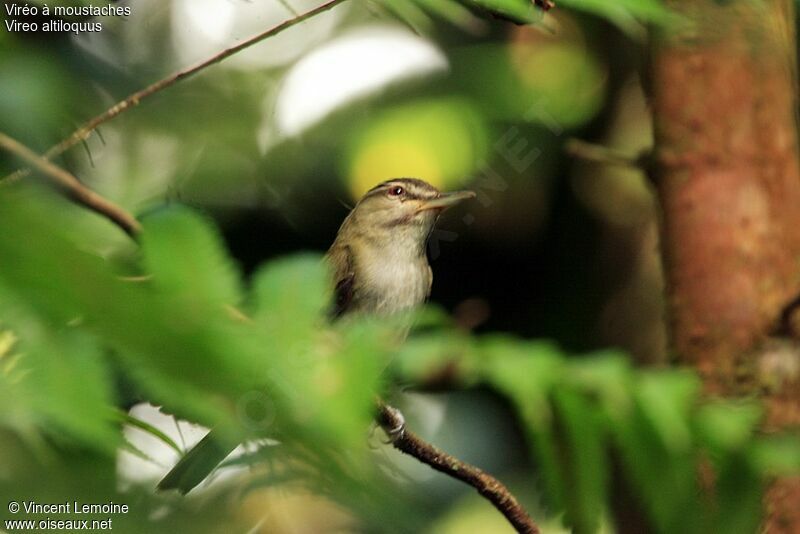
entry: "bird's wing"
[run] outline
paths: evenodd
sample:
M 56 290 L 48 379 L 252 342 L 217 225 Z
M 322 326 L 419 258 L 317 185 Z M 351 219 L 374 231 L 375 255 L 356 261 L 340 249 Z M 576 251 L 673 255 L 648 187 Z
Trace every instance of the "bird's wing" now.
M 427 300 L 430 296 L 431 292 L 433 275 L 432 274 L 432 269 L 428 263 L 427 268 L 427 287 L 425 296 L 425 300 Z
M 339 317 L 348 311 L 352 303 L 353 298 L 355 277 L 354 273 L 352 253 L 349 246 L 333 247 L 329 252 L 329 260 L 333 270 L 334 294 L 334 300 L 331 312 L 331 317 L 335 319 Z

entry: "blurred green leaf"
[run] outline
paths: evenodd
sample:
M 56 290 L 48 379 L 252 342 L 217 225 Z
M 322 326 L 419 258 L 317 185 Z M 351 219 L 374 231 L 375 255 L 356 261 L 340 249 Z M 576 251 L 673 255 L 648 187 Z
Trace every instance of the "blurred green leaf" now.
M 591 394 L 602 404 L 607 413 L 623 416 L 631 414 L 634 402 L 629 393 L 633 386 L 634 374 L 629 358 L 618 351 L 607 351 L 590 354 L 568 362 L 569 367 L 568 374 L 570 383 Z
M 428 11 L 437 15 L 465 31 L 472 32 L 477 32 L 483 29 L 483 25 L 481 21 L 460 3 L 456 0 L 414 0 L 417 3 Z
M 579 532 L 595 532 L 599 529 L 602 516 L 605 512 L 607 499 L 607 480 L 609 476 L 605 434 L 601 419 L 601 414 L 589 399 L 579 393 L 565 389 L 554 391 L 553 398 L 561 419 L 566 447 L 567 483 L 570 490 L 566 492 L 567 504 L 567 522 Z
M 533 22 L 537 20 L 541 17 L 541 10 L 535 6 L 533 0 L 463 0 L 466 5 L 476 7 L 490 14 L 507 19 L 519 24 L 524 24 Z
M 793 432 L 785 435 L 767 436 L 751 444 L 748 454 L 750 461 L 757 467 L 758 472 L 773 476 L 797 475 L 800 471 L 800 434 Z
M 402 377 L 423 383 L 433 383 L 439 380 L 447 380 L 449 374 L 462 385 L 466 387 L 475 382 L 478 378 L 476 357 L 470 338 L 457 332 L 434 333 L 412 336 L 403 343 L 396 358 L 396 365 Z
M 37 435 L 72 446 L 87 447 L 110 456 L 120 443 L 110 405 L 113 399 L 105 359 L 95 339 L 75 328 L 52 331 L 37 321 L 24 304 L 16 302 L 12 294 L 4 288 L 0 278 L 0 322 L 15 327 L 22 337 L 13 336 L 13 353 L 0 355 L 0 361 L 5 371 L 0 373 L 0 426 L 14 429 L 35 442 Z M 12 345 L 6 345 L 6 351 L 12 350 Z M 4 339 L 9 340 L 7 330 Z
M 58 62 L 47 52 L 28 43 L 24 44 L 10 38 L 10 34 L 3 30 L 2 35 L 8 38 L 8 42 L 0 46 L 0 61 L 4 74 L 0 79 L 0 116 L 2 120 L 4 132 L 32 147 L 43 150 L 55 141 L 53 132 L 57 132 L 70 117 L 63 105 L 66 101 L 72 103 L 77 91 L 75 82 Z M 4 175 L 12 170 L 0 168 L 0 175 Z
M 425 331 L 426 329 L 452 327 L 454 323 L 450 315 L 441 306 L 428 302 L 415 311 L 413 317 L 412 322 L 414 331 Z
M 330 275 L 327 264 L 319 254 L 303 254 L 274 260 L 260 268 L 253 277 L 252 288 L 254 300 L 252 304 L 253 318 L 264 329 L 272 335 L 289 339 L 302 339 L 314 328 L 326 322 L 326 313 L 331 303 Z
M 51 328 L 60 329 L 75 321 L 110 345 L 131 376 L 153 399 L 194 414 L 204 420 L 223 419 L 223 402 L 209 393 L 234 392 L 246 387 L 259 377 L 259 356 L 248 346 L 248 337 L 241 335 L 242 327 L 220 313 L 211 321 L 189 302 L 169 298 L 146 283 L 133 283 L 120 280 L 109 263 L 100 257 L 87 253 L 63 235 L 59 201 L 27 188 L 6 188 L 0 192 L 3 208 L 0 212 L 0 256 L 16 258 L 0 274 L 7 290 L 34 309 Z M 26 228 L 26 240 L 18 239 L 15 228 Z M 175 272 L 173 280 L 182 288 L 179 274 Z
M 309 428 L 323 430 L 322 436 L 343 449 L 355 453 L 365 451 L 364 429 L 369 428 L 374 416 L 375 409 L 374 400 L 379 387 L 379 376 L 386 367 L 385 355 L 387 351 L 384 331 L 374 323 L 358 323 L 345 328 L 336 354 L 319 362 L 307 380 L 308 389 L 299 400 L 301 409 L 307 405 L 316 406 L 320 413 L 310 423 Z
M 493 335 L 483 339 L 481 345 L 484 361 L 484 375 L 486 380 L 500 391 L 508 395 L 519 412 L 529 439 L 533 456 L 541 473 L 549 503 L 557 513 L 565 509 L 569 483 L 564 474 L 560 449 L 555 430 L 556 416 L 550 401 L 552 388 L 564 378 L 564 363 L 560 357 L 560 352 L 554 345 L 546 343 L 526 344 L 507 336 Z
M 698 437 L 711 446 L 715 450 L 727 452 L 735 450 L 740 450 L 751 440 L 763 413 L 761 407 L 754 403 L 746 403 L 722 402 L 718 401 L 706 404 L 698 408 L 694 419 L 694 423 Z
M 652 427 L 659 435 L 661 442 L 670 449 L 676 451 L 687 451 L 691 446 L 692 442 L 691 431 L 688 418 L 698 398 L 700 387 L 699 379 L 693 374 L 689 372 L 673 371 L 654 371 L 642 374 L 637 386 L 638 405 L 643 415 L 647 418 Z
M 717 465 L 715 485 L 716 509 L 706 510 L 706 525 L 702 531 L 706 532 L 710 529 L 718 529 L 722 532 L 743 533 L 758 532 L 763 514 L 763 497 L 767 485 L 766 478 L 753 467 L 742 454 L 735 454 L 721 465 Z
M 429 33 L 432 29 L 432 22 L 430 18 L 420 6 L 420 2 L 413 0 L 387 0 L 380 2 L 381 6 L 396 17 L 405 24 L 415 33 L 420 34 Z
M 642 37 L 642 29 L 638 22 L 664 25 L 677 21 L 677 15 L 667 8 L 661 0 L 621 0 L 614 2 L 607 2 L 603 0 L 559 0 L 559 5 L 594 14 L 611 22 L 627 33 L 637 37 Z
M 699 393 L 695 378 L 683 372 L 662 371 L 658 372 L 640 372 L 632 382 L 629 394 L 634 402 L 634 409 L 629 412 L 608 412 L 615 447 L 619 450 L 623 469 L 633 490 L 639 497 L 653 524 L 663 531 L 679 527 L 690 533 L 702 520 L 702 509 L 696 499 L 699 489 L 697 483 L 697 456 L 691 446 L 692 440 L 688 418 L 692 404 L 696 399 L 691 395 Z
M 456 51 L 453 56 L 454 76 L 489 119 L 513 122 L 526 121 L 551 127 L 568 128 L 577 126 L 588 120 L 600 109 L 606 89 L 606 74 L 592 53 L 581 44 L 568 42 L 542 43 L 522 41 L 501 46 L 493 44 L 468 46 Z
M 242 291 L 239 273 L 224 248 L 222 241 L 215 228 L 199 214 L 181 206 L 176 205 L 159 209 L 143 218 L 143 230 L 141 236 L 141 246 L 146 274 L 152 276 L 153 282 L 160 290 L 178 295 L 190 305 L 203 305 L 221 307 L 225 305 L 236 306 L 241 301 Z

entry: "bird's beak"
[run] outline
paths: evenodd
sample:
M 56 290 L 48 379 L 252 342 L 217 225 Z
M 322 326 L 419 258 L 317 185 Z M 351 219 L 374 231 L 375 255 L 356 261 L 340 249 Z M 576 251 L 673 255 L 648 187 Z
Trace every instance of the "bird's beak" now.
M 466 191 L 461 191 L 442 193 L 436 198 L 424 201 L 417 210 L 418 212 L 435 209 L 443 211 L 448 208 L 464 200 L 475 198 L 476 194 L 472 191 L 464 190 Z

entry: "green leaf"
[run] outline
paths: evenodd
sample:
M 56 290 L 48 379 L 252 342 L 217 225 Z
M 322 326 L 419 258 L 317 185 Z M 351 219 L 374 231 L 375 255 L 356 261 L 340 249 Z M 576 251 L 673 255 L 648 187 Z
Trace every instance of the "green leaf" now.
M 465 31 L 470 32 L 476 32 L 483 29 L 483 23 L 465 7 L 455 0 L 415 0 L 415 2 L 428 11 L 437 15 Z
M 288 339 L 302 339 L 305 334 L 326 321 L 325 312 L 329 309 L 331 300 L 330 277 L 327 264 L 319 254 L 300 254 L 271 261 L 257 271 L 253 281 L 253 292 L 254 298 L 253 317 L 260 325 L 273 335 Z
M 592 354 L 569 362 L 568 374 L 570 383 L 576 385 L 582 390 L 595 396 L 609 414 L 613 414 L 617 417 L 630 415 L 633 408 L 633 401 L 631 393 L 634 382 L 634 373 L 628 358 L 618 351 L 606 351 Z
M 208 423 L 217 422 L 225 412 L 219 394 L 234 394 L 253 386 L 263 375 L 263 348 L 252 341 L 245 325 L 237 324 L 221 312 L 203 313 L 208 308 L 174 293 L 154 291 L 150 284 L 125 282 L 118 278 L 112 265 L 101 257 L 85 252 L 84 247 L 65 237 L 63 229 L 68 223 L 61 219 L 61 201 L 30 189 L 9 188 L 0 192 L 0 256 L 16 258 L 0 271 L 0 282 L 10 294 L 29 307 L 49 328 L 60 329 L 69 324 L 76 324 L 97 336 L 112 349 L 112 356 L 119 359 L 135 382 L 154 399 L 168 404 L 175 402 L 180 409 L 204 418 L 214 412 L 215 419 L 198 419 Z M 26 239 L 18 239 L 17 228 L 26 228 Z
M 628 393 L 634 402 L 634 409 L 627 412 L 608 412 L 613 440 L 620 455 L 625 476 L 640 499 L 651 521 L 661 531 L 670 531 L 677 528 L 692 533 L 702 522 L 702 507 L 695 497 L 699 491 L 696 474 L 698 457 L 694 449 L 689 416 L 699 390 L 699 382 L 691 373 L 671 371 L 638 372 Z
M 566 523 L 578 532 L 596 532 L 599 528 L 602 516 L 605 511 L 607 492 L 606 488 L 609 471 L 606 453 L 604 429 L 598 407 L 591 404 L 589 399 L 578 393 L 562 387 L 554 392 L 554 401 L 562 421 L 567 452 L 565 463 L 567 468 L 570 491 L 567 492 L 567 506 Z
M 699 438 L 714 449 L 721 452 L 740 450 L 751 440 L 763 413 L 760 406 L 752 402 L 748 402 L 716 401 L 700 406 L 696 413 L 694 423 Z
M 430 33 L 433 28 L 432 20 L 416 1 L 410 0 L 383 0 L 377 4 L 387 11 L 392 14 L 401 22 L 408 26 L 410 30 L 417 34 Z
M 13 366 L 0 373 L 0 426 L 10 427 L 36 441 L 35 435 L 46 436 L 51 440 L 94 450 L 111 456 L 120 441 L 113 421 L 111 383 L 104 356 L 94 338 L 76 329 L 53 330 L 43 326 L 30 312 L 24 304 L 14 301 L 13 295 L 3 288 L 0 280 L 0 323 L 14 325 Z M 3 359 L 13 357 L 6 354 Z
M 555 431 L 555 414 L 550 402 L 550 396 L 555 385 L 563 380 L 565 367 L 559 349 L 551 343 L 538 343 L 522 342 L 509 336 L 495 335 L 483 337 L 480 345 L 484 363 L 483 374 L 489 383 L 509 396 L 520 415 L 531 447 L 531 451 L 541 473 L 550 505 L 557 512 L 565 509 L 568 490 L 568 484 L 561 461 L 560 448 Z
M 238 305 L 242 295 L 240 276 L 232 260 L 227 253 L 217 231 L 211 222 L 192 210 L 181 206 L 170 206 L 158 210 L 144 217 L 141 245 L 146 273 L 153 276 L 153 284 L 162 291 L 178 295 L 190 303 L 215 306 Z
M 290 424 L 296 425 L 293 430 L 307 440 L 359 449 L 366 443 L 362 438 L 374 411 L 373 399 L 379 374 L 386 367 L 388 347 L 384 329 L 374 321 L 340 321 L 335 329 L 329 327 L 327 314 L 331 302 L 330 275 L 326 261 L 319 254 L 301 254 L 270 261 L 258 270 L 253 279 L 252 315 L 261 340 L 277 356 L 270 360 L 269 371 L 273 400 L 283 409 Z
M 117 414 L 120 421 L 124 423 L 147 433 L 159 440 L 171 448 L 180 455 L 183 455 L 183 450 L 178 446 L 176 442 L 163 432 L 154 426 L 125 412 L 119 411 Z
M 537 21 L 541 18 L 541 10 L 535 6 L 533 1 L 529 0 L 463 0 L 467 6 L 476 7 L 489 13 L 495 16 L 510 20 L 518 24 L 525 24 Z
M 460 386 L 467 387 L 478 379 L 476 367 L 478 356 L 474 355 L 470 339 L 462 333 L 450 331 L 418 335 L 409 337 L 402 345 L 397 356 L 394 361 L 400 375 L 407 381 L 428 383 L 434 382 L 439 378 L 446 380 L 449 374 L 454 375 Z
M 514 45 L 519 49 L 513 55 L 507 47 L 493 43 L 472 45 L 456 49 L 452 55 L 453 78 L 473 97 L 480 111 L 493 120 L 516 122 L 521 120 L 550 127 L 555 124 L 560 128 L 569 129 L 583 124 L 600 110 L 605 97 L 607 81 L 606 69 L 591 50 L 579 43 L 567 41 L 546 42 Z
M 715 507 L 703 510 L 707 519 L 704 531 L 708 532 L 712 530 L 721 532 L 742 533 L 758 532 L 761 523 L 763 511 L 763 498 L 766 487 L 766 480 L 742 454 L 734 454 L 722 465 L 718 466 L 713 490 L 715 494 Z
M 796 432 L 790 434 L 762 437 L 751 445 L 747 454 L 749 459 L 760 473 L 769 476 L 790 476 L 800 474 L 800 434 Z
M 573 9 L 587 12 L 603 18 L 616 25 L 622 30 L 629 34 L 637 37 L 642 36 L 642 29 L 639 23 L 651 23 L 661 25 L 671 24 L 679 20 L 678 15 L 665 6 L 661 0 L 620 0 L 613 2 L 609 2 L 602 0 L 559 0 L 559 4 Z
M 387 344 L 384 331 L 378 324 L 371 322 L 356 322 L 346 327 L 337 343 L 336 353 L 316 361 L 307 376 L 300 376 L 305 389 L 297 388 L 303 395 L 293 397 L 302 412 L 313 406 L 316 411 L 303 426 L 310 431 L 313 438 L 326 440 L 329 444 L 351 451 L 362 451 L 367 442 L 363 439 L 365 429 L 369 428 L 375 412 L 374 400 L 380 374 L 386 367 Z
M 688 451 L 692 444 L 691 431 L 689 424 L 689 416 L 697 399 L 700 389 L 699 379 L 693 373 L 672 371 L 666 372 L 655 371 L 642 374 L 638 384 L 637 398 L 640 410 L 657 432 L 662 443 L 671 450 L 678 451 Z
M 479 344 L 484 367 L 483 374 L 494 386 L 516 398 L 523 398 L 531 395 L 546 396 L 552 385 L 563 377 L 564 363 L 562 359 L 563 354 L 555 344 L 548 342 L 529 342 L 520 340 L 510 336 L 496 334 L 481 337 Z

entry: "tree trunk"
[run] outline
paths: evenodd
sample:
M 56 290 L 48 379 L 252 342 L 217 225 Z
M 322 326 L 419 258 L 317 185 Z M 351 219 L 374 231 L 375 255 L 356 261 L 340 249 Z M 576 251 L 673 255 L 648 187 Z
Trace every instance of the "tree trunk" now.
M 651 84 L 656 138 L 655 175 L 663 213 L 662 243 L 668 286 L 673 348 L 681 361 L 698 369 L 710 395 L 765 394 L 768 431 L 800 424 L 800 366 L 796 349 L 772 350 L 767 338 L 777 331 L 783 310 L 800 292 L 800 164 L 798 159 L 796 66 L 793 0 L 672 0 L 667 3 L 690 23 L 667 29 L 655 39 Z M 769 532 L 800 532 L 800 478 L 776 481 L 768 495 L 766 527 Z

